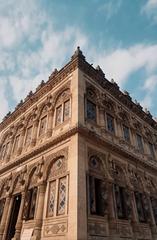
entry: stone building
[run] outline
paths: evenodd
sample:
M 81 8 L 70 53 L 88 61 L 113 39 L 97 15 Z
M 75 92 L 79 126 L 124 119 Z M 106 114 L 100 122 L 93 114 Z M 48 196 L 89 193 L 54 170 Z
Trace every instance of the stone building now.
M 157 124 L 148 111 L 144 111 L 138 102 L 133 102 L 128 92 L 121 92 L 118 86 L 113 80 L 108 81 L 100 67 L 95 68 L 87 62 L 79 47 L 67 64 L 59 71 L 55 70 L 50 76 L 47 82 L 42 81 L 34 93 L 30 92 L 26 99 L 18 104 L 14 112 L 8 114 L 0 124 L 0 240 L 22 239 L 29 240 L 117 240 L 121 239 L 130 240 L 153 240 L 157 239 L 157 152 Z

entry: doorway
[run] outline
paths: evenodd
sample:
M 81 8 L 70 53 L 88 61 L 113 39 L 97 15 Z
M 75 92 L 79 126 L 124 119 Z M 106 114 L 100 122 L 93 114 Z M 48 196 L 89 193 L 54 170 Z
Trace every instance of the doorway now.
M 8 227 L 7 236 L 6 240 L 11 240 L 14 236 L 16 228 L 15 230 L 15 228 L 17 220 L 20 207 L 21 201 L 21 194 L 14 196 L 13 202 L 12 209 L 10 217 L 10 219 Z

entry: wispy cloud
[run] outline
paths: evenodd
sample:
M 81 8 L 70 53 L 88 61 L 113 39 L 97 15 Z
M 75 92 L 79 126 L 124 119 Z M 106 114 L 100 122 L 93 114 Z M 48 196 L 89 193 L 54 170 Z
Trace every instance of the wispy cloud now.
M 157 23 L 157 0 L 147 0 L 146 4 L 142 7 L 141 12 L 142 14 L 146 14 L 148 17 L 153 19 L 153 23 Z
M 157 45 L 144 45 L 140 44 L 138 45 L 134 45 L 128 48 L 118 48 L 109 52 L 106 51 L 97 53 L 97 51 L 93 56 L 95 65 L 96 63 L 100 65 L 101 65 L 108 78 L 113 78 L 122 86 L 124 85 L 130 75 L 135 72 L 142 68 L 144 68 L 147 74 L 151 74 L 156 70 L 157 64 Z
M 122 2 L 122 0 L 109 0 L 111 1 L 107 1 L 104 3 L 99 5 L 98 10 L 100 12 L 104 13 L 106 17 L 106 19 L 107 21 L 111 19 L 115 14 L 117 14 L 121 6 Z

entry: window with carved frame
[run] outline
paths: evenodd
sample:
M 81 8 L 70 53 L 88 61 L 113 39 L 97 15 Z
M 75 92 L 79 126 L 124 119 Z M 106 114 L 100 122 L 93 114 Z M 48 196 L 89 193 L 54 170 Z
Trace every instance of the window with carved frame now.
M 68 183 L 68 175 L 63 173 L 65 170 L 65 161 L 64 157 L 60 157 L 54 161 L 49 172 L 48 183 L 48 192 L 47 211 L 47 217 L 52 217 L 66 214 L 67 204 Z
M 104 197 L 106 193 L 104 192 L 106 191 L 105 182 L 101 179 L 97 177 L 89 175 L 89 200 L 90 214 L 94 215 L 103 216 L 105 215 L 107 206 L 106 202 Z
M 144 151 L 143 143 L 141 135 L 137 134 L 136 133 L 137 145 L 138 149 L 142 152 Z
M 157 226 L 157 198 L 152 197 L 150 198 L 151 202 L 152 208 L 155 221 L 155 222 Z
M 115 133 L 115 129 L 114 120 L 113 116 L 107 113 L 106 114 L 107 128 L 108 131 L 112 133 Z
M 31 144 L 32 134 L 32 132 L 33 126 L 31 126 L 27 128 L 26 132 L 25 145 L 27 147 Z
M 20 138 L 20 134 L 18 135 L 15 136 L 15 137 L 13 149 L 13 153 L 16 153 L 19 147 L 20 140 L 19 142 Z
M 70 100 L 68 96 L 67 97 L 66 96 L 64 100 L 64 97 L 63 97 L 57 101 L 56 109 L 55 114 L 55 124 L 56 126 L 64 122 L 70 118 Z
M 70 97 L 71 99 L 70 94 L 70 89 L 67 89 L 65 90 L 57 97 L 55 111 L 55 126 L 57 126 L 61 124 L 69 119 L 71 114 L 71 104 Z
M 24 206 L 23 219 L 28 220 L 34 219 L 35 209 L 36 205 L 37 191 L 37 187 L 33 187 L 33 188 L 28 189 L 26 193 Z
M 149 149 L 150 155 L 154 158 L 155 158 L 154 145 L 152 143 L 148 142 Z
M 41 137 L 46 133 L 47 126 L 48 114 L 48 107 L 49 106 L 45 105 L 42 110 L 41 113 L 39 121 L 39 125 L 38 136 Z
M 5 199 L 0 199 L 0 223 L 2 218 L 2 217 L 4 209 L 5 203 Z
M 8 143 L 4 143 L 2 146 L 1 151 L 1 158 L 3 161 L 6 157 L 8 153 L 10 142 L 6 142 Z
M 92 215 L 103 216 L 106 214 L 107 208 L 107 197 L 108 195 L 107 184 L 104 179 L 102 164 L 101 160 L 100 159 L 97 155 L 91 155 L 89 159 L 89 166 L 90 172 L 88 176 L 87 174 L 87 178 L 88 186 L 87 184 L 88 190 L 88 199 L 89 207 L 88 205 L 89 211 L 89 213 Z
M 126 220 L 128 219 L 127 208 L 128 208 L 127 204 L 127 200 L 126 189 L 123 187 L 116 184 L 114 184 L 114 191 L 115 197 L 116 211 L 118 219 L 126 219 Z
M 86 92 L 85 111 L 85 115 L 86 119 L 90 121 L 97 122 L 97 111 L 96 98 L 97 98 L 94 90 L 89 88 L 87 88 Z
M 58 215 L 62 215 L 66 214 L 67 195 L 67 187 L 68 181 L 68 177 L 67 175 L 56 179 L 49 182 L 49 191 L 48 195 L 47 212 L 47 217 L 53 217 Z
M 125 125 L 123 125 L 123 134 L 125 141 L 130 142 L 130 132 L 129 128 Z
M 138 215 L 139 221 L 140 222 L 146 223 L 148 219 L 147 220 L 145 208 L 144 207 L 143 194 L 139 192 L 135 192 L 134 195 L 135 193 L 135 198 L 137 211 Z

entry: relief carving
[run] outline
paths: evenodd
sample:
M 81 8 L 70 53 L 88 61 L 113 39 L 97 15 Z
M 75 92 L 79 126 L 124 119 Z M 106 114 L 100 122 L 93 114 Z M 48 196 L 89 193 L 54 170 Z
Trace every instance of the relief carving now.
M 45 226 L 44 229 L 44 237 L 49 237 L 55 235 L 64 235 L 66 234 L 68 229 L 66 228 L 68 227 L 67 224 L 68 226 L 67 222 L 61 222 L 63 223 L 58 223 Z

